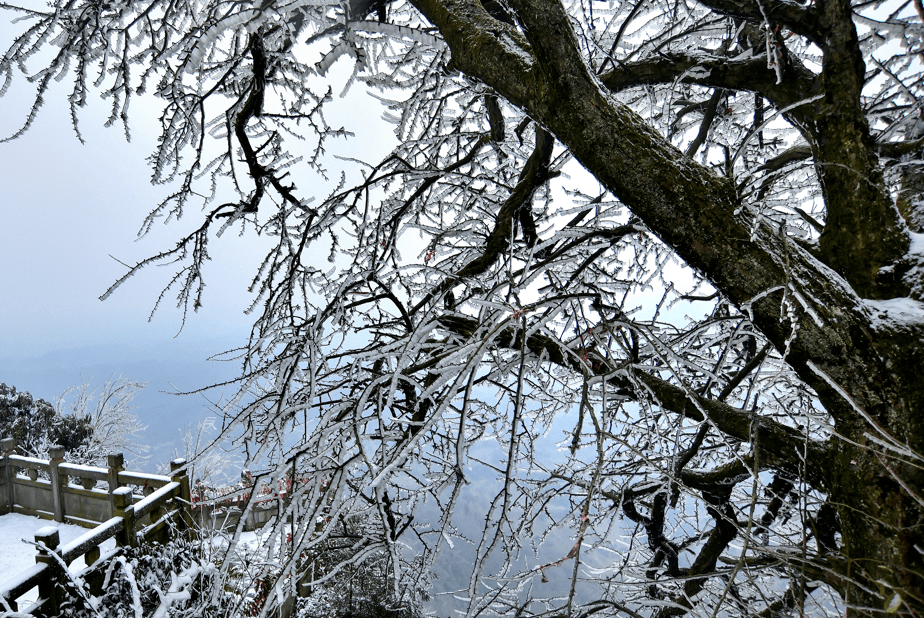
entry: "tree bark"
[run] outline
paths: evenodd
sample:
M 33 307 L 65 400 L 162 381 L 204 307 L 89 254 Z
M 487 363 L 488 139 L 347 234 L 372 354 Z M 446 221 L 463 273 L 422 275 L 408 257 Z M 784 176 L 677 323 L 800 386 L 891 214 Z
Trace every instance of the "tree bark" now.
M 820 27 L 824 37 L 821 79 L 823 83 L 824 98 L 815 103 L 814 146 L 817 150 L 816 168 L 828 213 L 825 228 L 820 239 L 821 256 L 825 263 L 847 279 L 859 295 L 868 298 L 890 298 L 907 294 L 895 265 L 907 252 L 909 245 L 908 230 L 885 186 L 880 165 L 873 151 L 873 142 L 864 112 L 860 105 L 865 69 L 849 0 L 825 0 L 818 5 Z

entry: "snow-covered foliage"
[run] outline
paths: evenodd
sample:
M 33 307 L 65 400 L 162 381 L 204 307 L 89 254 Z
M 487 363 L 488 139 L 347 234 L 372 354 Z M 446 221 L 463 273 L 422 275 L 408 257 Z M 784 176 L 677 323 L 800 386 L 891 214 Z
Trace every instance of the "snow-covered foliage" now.
M 181 458 L 189 462 L 187 473 L 193 483 L 193 499 L 211 499 L 241 490 L 240 486 L 229 486 L 228 480 L 229 476 L 242 473 L 243 461 L 236 454 L 209 448 L 218 430 L 215 424 L 216 417 L 209 417 L 194 426 L 188 425 L 180 430 L 180 437 L 178 446 L 174 448 L 174 459 Z M 159 469 L 159 474 L 169 474 L 169 462 L 165 462 Z
M 112 375 L 98 391 L 90 387 L 90 380 L 67 390 L 57 398 L 54 407 L 56 412 L 63 418 L 72 417 L 86 420 L 90 430 L 88 438 L 79 447 L 69 451 L 67 459 L 74 462 L 95 465 L 105 465 L 107 456 L 114 453 L 124 453 L 128 464 L 143 458 L 149 447 L 141 442 L 141 434 L 147 426 L 142 425 L 130 404 L 146 384 L 120 377 L 116 379 Z
M 386 616 L 393 618 L 420 618 L 424 616 L 423 603 L 430 599 L 426 587 L 427 581 L 418 582 L 417 589 L 397 600 L 390 571 L 388 551 L 380 551 L 369 555 L 359 562 L 354 562 L 351 549 L 338 549 L 343 543 L 337 539 L 358 531 L 357 526 L 349 526 L 335 531 L 327 543 L 309 555 L 304 556 L 305 567 L 310 579 L 322 582 L 310 587 L 308 593 L 298 600 L 296 616 L 300 618 L 375 618 Z
M 0 437 L 16 439 L 18 453 L 41 458 L 47 458 L 49 445 L 64 446 L 68 458 L 84 450 L 91 440 L 92 428 L 90 421 L 85 416 L 62 414 L 49 403 L 41 399 L 36 399 L 26 392 L 18 392 L 15 387 L 0 384 Z
M 108 292 L 151 264 L 173 264 L 176 269 L 156 303 L 173 293 L 184 313 L 202 304 L 209 245 L 232 228 L 274 242 L 249 282 L 254 329 L 243 351 L 237 395 L 222 405 L 221 444 L 242 451 L 257 487 L 294 479 L 260 563 L 258 615 L 267 615 L 301 584 L 322 587 L 301 610 L 307 615 L 339 607 L 322 584 L 373 567 L 380 575 L 389 608 L 414 607 L 447 556 L 467 573 L 453 600 L 465 615 L 679 615 L 828 614 L 849 605 L 912 609 L 921 550 L 895 531 L 921 526 L 918 438 L 902 439 L 904 413 L 914 409 L 918 356 L 885 337 L 870 339 L 870 313 L 858 295 L 887 300 L 920 291 L 908 233 L 921 213 L 922 26 L 912 3 L 739 1 L 456 0 L 226 3 L 215 0 L 55 1 L 48 10 L 16 9 L 23 32 L 0 58 L 6 88 L 20 69 L 39 87 L 30 126 L 52 79 L 73 79 L 73 121 L 95 87 L 112 103 L 111 123 L 128 123 L 128 103 L 136 93 L 151 92 L 163 102 L 160 140 L 150 159 L 154 183 L 175 183 L 142 226 L 179 219 L 193 202 L 205 208 L 201 226 L 130 270 Z M 340 95 L 364 87 L 371 94 L 357 118 L 376 105 L 399 142 L 384 159 L 353 162 L 319 199 L 314 188 L 342 167 L 331 141 L 350 134 L 325 120 Z M 334 567 L 312 570 L 313 559 L 336 543 Z M 232 577 L 241 563 L 227 559 L 217 577 Z M 28 64 L 45 45 L 55 51 L 38 66 Z M 612 137 L 581 119 L 595 118 L 616 132 Z M 241 530 L 228 538 L 231 557 Z
M 60 616 L 70 618 L 152 618 L 182 617 L 197 618 L 225 615 L 237 600 L 236 596 L 223 591 L 218 576 L 218 568 L 204 559 L 199 542 L 193 543 L 181 537 L 164 545 L 145 544 L 136 549 L 124 548 L 122 554 L 112 559 L 105 570 L 102 590 L 99 595 L 93 595 L 83 578 L 71 576 L 64 585 L 69 589 L 68 599 L 61 607 Z
M 96 390 L 91 390 L 89 380 L 64 392 L 51 404 L 41 399 L 34 399 L 29 393 L 17 392 L 16 388 L 0 384 L 0 436 L 16 438 L 20 453 L 44 459 L 48 459 L 48 450 L 52 445 L 64 446 L 66 461 L 84 464 L 105 465 L 107 454 L 122 453 L 142 457 L 150 448 L 140 442 L 139 432 L 145 429 L 132 411 L 131 402 L 144 385 L 121 377 L 117 379 L 110 378 L 101 388 L 95 404 Z

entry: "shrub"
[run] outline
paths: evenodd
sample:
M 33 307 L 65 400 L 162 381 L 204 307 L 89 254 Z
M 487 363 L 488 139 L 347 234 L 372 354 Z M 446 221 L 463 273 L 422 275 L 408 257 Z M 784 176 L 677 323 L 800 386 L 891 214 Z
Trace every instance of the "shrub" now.
M 93 430 L 90 417 L 79 415 L 62 415 L 49 403 L 42 399 L 36 399 L 26 392 L 19 392 L 15 387 L 0 383 L 0 436 L 15 438 L 20 452 L 33 456 L 41 456 L 47 453 L 48 446 L 54 444 L 62 446 L 68 451 L 74 451 L 90 443 Z

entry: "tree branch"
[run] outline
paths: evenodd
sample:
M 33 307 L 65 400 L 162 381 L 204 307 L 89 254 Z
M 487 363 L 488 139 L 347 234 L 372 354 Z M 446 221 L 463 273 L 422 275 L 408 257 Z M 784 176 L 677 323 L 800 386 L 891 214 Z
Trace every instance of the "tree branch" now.
M 794 32 L 806 37 L 817 44 L 821 44 L 824 40 L 824 35 L 817 11 L 786 0 L 718 0 L 700 0 L 702 4 L 722 14 L 743 19 L 756 24 L 763 24 L 767 23 L 771 26 L 782 25 Z
M 520 221 L 526 243 L 532 247 L 538 238 L 531 212 L 532 197 L 536 190 L 551 178 L 550 165 L 555 138 L 537 124 L 536 129 L 536 143 L 533 151 L 520 173 L 518 183 L 505 201 L 497 215 L 494 227 L 486 242 L 483 254 L 468 263 L 453 276 L 447 279 L 434 291 L 428 294 L 409 312 L 413 314 L 431 300 L 439 297 L 466 278 L 477 276 L 488 270 L 508 247 L 516 221 Z
M 712 58 L 677 52 L 669 52 L 641 60 L 617 66 L 600 78 L 606 87 L 615 92 L 640 85 L 673 82 L 682 76 L 681 82 L 722 89 L 758 92 L 780 110 L 816 94 L 819 89 L 817 78 L 802 65 L 790 62 L 783 67 L 785 77 L 778 85 L 776 73 L 768 67 L 765 56 L 754 56 L 744 59 Z M 787 114 L 802 122 L 809 112 L 798 107 Z
M 898 158 L 924 148 L 924 135 L 922 137 L 914 140 L 895 142 L 880 142 L 876 144 L 874 148 L 880 157 L 889 158 Z
M 826 486 L 824 463 L 828 452 L 827 446 L 815 441 L 807 441 L 802 432 L 755 413 L 741 410 L 721 402 L 705 398 L 648 373 L 635 370 L 630 376 L 646 387 L 640 391 L 636 382 L 624 373 L 617 373 L 607 360 L 594 355 L 590 367 L 574 355 L 562 352 L 566 347 L 563 343 L 543 334 L 534 334 L 527 339 L 527 348 L 536 355 L 560 366 L 582 372 L 588 371 L 597 376 L 604 376 L 626 394 L 640 399 L 651 395 L 663 409 L 697 421 L 708 420 L 721 432 L 735 439 L 747 442 L 751 440 L 755 423 L 762 461 L 772 468 L 791 471 L 800 469 L 803 464 L 802 451 L 806 450 L 808 457 L 807 472 L 809 481 L 820 490 Z M 460 336 L 471 337 L 477 332 L 478 323 L 475 319 L 456 314 L 441 316 L 438 320 L 442 327 Z M 519 349 L 520 330 L 508 326 L 493 340 L 500 348 Z

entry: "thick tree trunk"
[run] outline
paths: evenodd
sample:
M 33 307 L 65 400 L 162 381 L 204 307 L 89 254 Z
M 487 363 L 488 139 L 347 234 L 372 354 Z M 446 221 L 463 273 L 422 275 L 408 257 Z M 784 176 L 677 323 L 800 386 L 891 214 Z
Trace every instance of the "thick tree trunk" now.
M 822 70 L 823 98 L 814 104 L 815 118 L 813 136 L 817 176 L 821 185 L 827 210 L 827 220 L 820 241 L 821 256 L 825 263 L 850 282 L 856 292 L 864 298 L 891 298 L 907 294 L 895 265 L 906 254 L 909 244 L 906 227 L 885 186 L 881 168 L 872 148 L 873 144 L 865 114 L 860 105 L 865 69 L 849 0 L 826 0 L 818 4 L 820 30 L 824 36 Z
M 850 613 L 865 614 L 860 608 L 893 609 L 904 607 L 924 612 L 924 503 L 924 460 L 920 455 L 924 450 L 924 383 L 916 369 L 924 365 L 924 330 L 919 323 L 914 326 L 894 323 L 876 333 L 877 349 L 889 349 L 887 362 L 905 387 L 901 404 L 892 408 L 886 416 L 868 420 L 857 414 L 852 422 L 837 422 L 837 430 L 845 439 L 832 439 L 829 450 L 829 500 L 837 507 L 842 533 L 842 562 L 834 565 L 843 577 L 843 590 L 848 607 L 858 608 Z
M 897 205 L 910 230 L 916 233 L 924 233 L 924 162 L 918 154 L 915 158 L 909 157 L 903 164 L 901 187 Z

